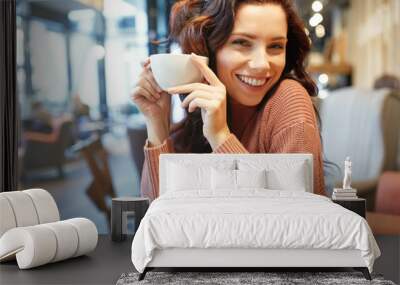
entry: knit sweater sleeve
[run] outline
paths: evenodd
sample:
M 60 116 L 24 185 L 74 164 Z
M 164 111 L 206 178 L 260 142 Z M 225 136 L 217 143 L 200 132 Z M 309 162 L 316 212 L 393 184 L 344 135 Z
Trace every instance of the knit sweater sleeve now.
M 235 135 L 231 133 L 225 141 L 212 152 L 215 153 L 248 153 L 247 149 L 245 148 Z
M 161 145 L 154 147 L 150 147 L 147 139 L 144 148 L 144 163 L 142 172 L 141 187 L 141 195 L 148 198 L 152 201 L 159 196 L 159 157 L 161 153 L 173 153 L 175 152 L 172 139 L 168 137 Z
M 264 133 L 270 137 L 267 139 L 269 152 L 274 153 L 309 153 L 313 155 L 314 194 L 326 195 L 324 185 L 322 148 L 317 121 L 310 96 L 307 92 L 300 84 L 293 80 L 285 80 L 270 104 L 269 111 L 271 119 L 268 126 L 263 127 L 268 130 Z

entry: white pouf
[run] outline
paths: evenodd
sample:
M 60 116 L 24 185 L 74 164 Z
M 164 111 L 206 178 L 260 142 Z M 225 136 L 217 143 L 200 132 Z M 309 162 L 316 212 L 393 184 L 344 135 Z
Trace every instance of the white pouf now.
M 95 224 L 90 220 L 83 218 L 76 218 L 63 221 L 59 221 L 60 217 L 57 206 L 52 196 L 46 190 L 40 189 L 31 189 L 22 191 L 4 192 L 0 193 L 0 262 L 16 259 L 20 269 L 26 269 L 83 255 L 95 249 L 98 241 L 98 233 Z
M 91 251 L 96 247 L 98 239 L 98 235 L 96 227 L 90 220 L 82 218 L 69 219 L 71 220 L 60 221 L 48 224 L 44 224 L 26 227 L 20 227 L 14 228 L 6 232 L 0 239 L 0 261 L 12 259 L 15 254 L 17 262 L 20 269 L 26 269 L 39 266 L 45 264 L 83 255 Z
M 15 218 L 10 202 L 5 197 L 0 195 L 0 237 L 6 232 L 11 229 L 17 227 Z
M 1 196 L 6 198 L 10 204 L 13 211 L 14 218 L 16 222 L 17 227 L 31 226 L 39 223 L 37 214 L 32 200 L 29 195 L 20 191 L 13 192 L 4 192 L 0 193 Z
M 28 194 L 34 203 L 37 214 L 38 215 L 39 223 L 40 224 L 55 222 L 60 220 L 59 212 L 56 204 L 52 196 L 46 190 L 40 189 L 28 189 L 21 192 Z

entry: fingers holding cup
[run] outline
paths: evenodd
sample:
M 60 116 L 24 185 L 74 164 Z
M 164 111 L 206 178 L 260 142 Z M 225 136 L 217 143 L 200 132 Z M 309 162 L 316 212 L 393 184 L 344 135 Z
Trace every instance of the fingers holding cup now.
M 181 107 L 186 108 L 190 103 L 192 101 L 197 98 L 201 98 L 207 100 L 213 100 L 214 98 L 213 94 L 208 93 L 201 90 L 197 90 L 190 93 L 190 94 L 185 97 L 181 104 Z
M 191 60 L 195 65 L 201 72 L 205 80 L 211 85 L 215 86 L 219 86 L 223 85 L 222 83 L 217 76 L 213 71 L 201 57 L 193 53 L 190 56 Z

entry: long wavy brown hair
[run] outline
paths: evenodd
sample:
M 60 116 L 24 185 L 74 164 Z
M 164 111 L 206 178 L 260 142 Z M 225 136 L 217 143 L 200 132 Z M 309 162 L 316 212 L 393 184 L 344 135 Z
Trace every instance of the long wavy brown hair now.
M 279 81 L 268 92 L 258 107 L 263 108 L 268 100 L 273 94 L 282 79 L 289 78 L 297 80 L 308 92 L 310 96 L 316 96 L 318 92 L 317 87 L 309 75 L 305 72 L 304 61 L 311 48 L 310 41 L 305 32 L 303 22 L 297 14 L 291 0 L 181 0 L 172 6 L 170 17 L 170 34 L 169 39 L 177 42 L 180 46 L 183 53 L 188 54 L 193 53 L 209 57 L 209 66 L 216 73 L 216 51 L 223 46 L 228 39 L 234 27 L 235 16 L 240 5 L 245 4 L 275 4 L 281 6 L 285 12 L 288 28 L 286 52 L 286 64 Z M 182 124 L 178 127 L 179 131 L 174 133 L 175 147 L 178 152 L 207 153 L 213 151 L 203 134 L 201 114 L 199 109 L 191 113 L 186 112 L 187 116 Z M 230 127 L 231 114 L 228 103 L 227 113 L 228 127 Z M 184 94 L 179 96 L 183 100 Z

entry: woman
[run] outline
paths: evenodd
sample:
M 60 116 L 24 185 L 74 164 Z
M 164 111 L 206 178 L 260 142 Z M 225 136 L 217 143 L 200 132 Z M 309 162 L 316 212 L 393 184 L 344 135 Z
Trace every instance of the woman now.
M 215 0 L 211 1 L 185 0 L 175 3 L 171 12 L 171 35 L 181 46 L 183 53 L 193 53 L 209 57 L 209 66 L 205 65 L 192 54 L 192 60 L 203 74 L 204 82 L 174 87 L 163 92 L 155 81 L 150 69 L 148 59 L 144 64 L 144 68 L 133 94 L 132 98 L 146 118 L 148 140 L 144 148 L 145 156 L 141 187 L 142 195 L 154 199 L 159 196 L 158 167 L 160 153 L 182 152 L 207 153 L 312 153 L 314 157 L 314 192 L 325 196 L 321 147 L 317 121 L 310 96 L 317 96 L 317 88 L 304 69 L 304 60 L 310 49 L 310 42 L 304 31 L 303 25 L 290 0 Z M 182 124 L 170 128 L 170 94 L 188 94 L 185 98 L 181 95 L 182 106 L 188 110 L 187 116 Z

